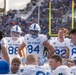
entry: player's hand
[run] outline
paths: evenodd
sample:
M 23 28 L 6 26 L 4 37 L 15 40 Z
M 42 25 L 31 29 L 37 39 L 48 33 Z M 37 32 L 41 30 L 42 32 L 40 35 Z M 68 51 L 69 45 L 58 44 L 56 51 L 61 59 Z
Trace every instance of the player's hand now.
M 26 61 L 27 60 L 23 57 L 20 58 L 21 60 L 22 65 L 25 65 Z

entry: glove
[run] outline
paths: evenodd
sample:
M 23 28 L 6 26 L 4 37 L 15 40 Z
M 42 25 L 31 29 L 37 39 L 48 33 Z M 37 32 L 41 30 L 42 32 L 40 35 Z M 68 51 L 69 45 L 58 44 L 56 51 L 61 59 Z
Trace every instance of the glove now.
M 23 57 L 19 58 L 21 59 L 22 66 L 23 65 L 26 63 L 26 59 Z

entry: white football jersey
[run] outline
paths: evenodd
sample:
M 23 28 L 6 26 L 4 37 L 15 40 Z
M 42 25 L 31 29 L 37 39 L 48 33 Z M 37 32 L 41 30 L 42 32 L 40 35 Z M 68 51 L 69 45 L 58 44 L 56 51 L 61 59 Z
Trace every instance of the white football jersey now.
M 25 34 L 24 41 L 23 41 L 26 45 L 26 52 L 27 56 L 29 54 L 35 54 L 37 56 L 39 65 L 43 65 L 44 61 L 43 56 L 44 45 L 43 44 L 46 40 L 47 42 L 47 37 L 45 35 L 41 34 L 36 38 L 33 38 L 29 35 L 31 34 L 27 34 L 26 36 Z
M 5 38 L 3 38 L 0 42 L 1 48 L 3 46 L 7 46 L 7 42 Z M 2 50 L 0 50 L 0 60 L 2 57 Z
M 16 73 L 15 74 L 15 75 L 19 75 L 20 74 L 20 70 Z M 13 74 L 10 69 L 10 73 L 9 71 L 8 75 L 11 74 L 12 75 Z
M 21 75 L 51 75 L 51 69 L 48 67 L 41 66 L 33 65 L 26 65 L 24 68 L 23 74 Z
M 72 66 L 71 68 L 70 66 L 70 69 L 73 75 L 76 75 L 76 66 Z
M 65 65 L 62 65 L 58 67 L 54 70 L 52 75 L 72 75 L 71 72 L 70 68 L 69 67 Z
M 21 74 L 20 69 L 16 72 L 18 73 L 13 74 L 10 69 L 10 73 L 9 71 L 8 75 L 10 74 L 11 75 L 20 75 Z
M 13 73 L 12 72 L 11 69 L 10 70 L 9 72 L 8 75 L 22 75 L 23 72 L 24 71 L 24 66 L 20 66 L 18 70 L 15 74 Z M 11 68 L 11 67 L 10 68 Z
M 55 50 L 55 54 L 59 54 L 62 58 L 65 58 L 66 50 L 66 46 L 68 43 L 68 42 L 64 40 L 63 42 L 58 41 L 58 39 L 56 39 L 51 41 L 50 40 L 50 44 L 54 47 Z
M 13 37 L 6 37 L 7 42 L 8 46 L 8 53 L 10 60 L 10 64 L 12 60 L 12 59 L 16 57 L 17 57 L 21 58 L 20 57 L 18 53 L 18 48 L 21 43 L 22 43 L 23 39 L 23 37 L 19 37 L 18 39 L 14 41 L 12 38 Z
M 69 57 L 71 60 L 71 56 L 74 54 L 76 54 L 76 45 L 74 45 L 70 40 L 70 45 L 67 45 L 67 46 L 69 49 Z

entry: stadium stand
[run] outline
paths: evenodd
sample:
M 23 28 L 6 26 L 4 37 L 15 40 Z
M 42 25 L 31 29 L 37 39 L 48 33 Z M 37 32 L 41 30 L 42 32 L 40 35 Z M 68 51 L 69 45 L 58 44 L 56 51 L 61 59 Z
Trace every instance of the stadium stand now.
M 16 24 L 17 24 L 21 27 L 23 32 L 22 34 L 23 36 L 28 33 L 29 33 L 28 29 L 29 25 L 35 22 L 38 23 L 38 15 L 37 17 L 38 13 L 38 10 L 39 8 L 40 7 L 40 16 L 39 22 L 41 29 L 41 33 L 46 34 L 47 34 L 48 31 L 49 33 L 49 24 L 48 26 L 49 22 L 49 4 L 50 0 L 40 0 L 41 1 L 39 2 L 40 1 L 38 0 L 31 0 L 31 2 L 27 4 L 27 7 L 23 9 L 17 10 L 9 10 L 7 13 L 7 15 L 3 14 L 0 16 L 0 29 L 6 33 L 6 36 L 9 36 L 10 35 L 9 31 L 12 26 Z M 51 30 L 53 34 L 56 34 L 59 28 L 64 27 L 68 29 L 69 30 L 72 28 L 71 23 L 72 21 L 70 16 L 67 16 L 71 13 L 69 13 L 71 10 L 71 4 L 72 4 L 71 0 L 51 0 L 52 8 L 52 26 Z M 76 6 L 76 1 L 75 3 L 75 8 Z M 40 6 L 39 6 L 39 4 L 40 2 Z M 76 19 L 75 22 L 76 24 Z M 75 27 L 76 29 L 76 26 L 74 26 Z M 66 17 L 66 21 L 65 19 Z M 75 10 L 76 12 L 76 9 Z

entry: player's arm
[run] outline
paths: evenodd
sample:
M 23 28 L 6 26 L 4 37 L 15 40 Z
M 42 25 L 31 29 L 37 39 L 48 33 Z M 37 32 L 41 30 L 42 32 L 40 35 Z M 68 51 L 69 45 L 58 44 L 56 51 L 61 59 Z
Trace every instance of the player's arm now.
M 26 45 L 23 41 L 18 48 L 18 52 L 20 56 L 21 58 L 22 56 L 22 52 L 21 52 L 24 48 Z
M 69 57 L 69 48 L 67 46 L 66 49 L 65 59 L 68 59 Z
M 7 47 L 3 46 L 2 47 L 2 53 L 4 57 L 4 59 L 10 63 L 9 57 L 7 51 Z
M 47 56 L 48 59 L 52 54 L 54 54 L 55 51 L 52 45 L 49 45 L 51 44 L 47 41 L 46 40 L 43 44 L 45 45 L 45 48 L 46 46 L 49 51 L 48 55 Z
M 24 47 L 21 51 L 22 56 L 25 58 L 26 58 L 26 49 Z

